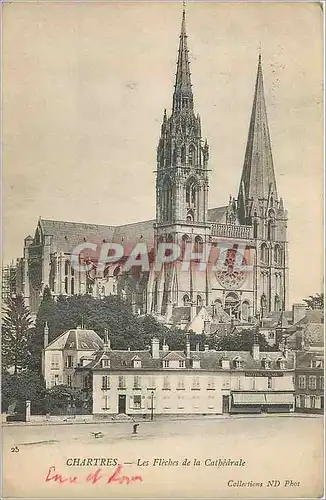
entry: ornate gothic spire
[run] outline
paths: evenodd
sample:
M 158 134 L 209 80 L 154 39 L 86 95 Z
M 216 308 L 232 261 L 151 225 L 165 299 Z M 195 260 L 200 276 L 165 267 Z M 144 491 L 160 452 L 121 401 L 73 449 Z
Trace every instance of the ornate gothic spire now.
M 180 110 L 189 109 L 193 110 L 193 99 L 190 68 L 188 56 L 187 38 L 186 29 L 185 6 L 183 10 L 181 28 L 178 56 L 176 77 L 175 86 L 173 97 L 173 112 Z
M 277 198 L 277 190 L 273 162 L 268 122 L 264 93 L 262 65 L 261 60 L 261 54 L 259 54 L 258 68 L 256 82 L 254 98 L 251 117 L 245 157 L 238 199 L 240 204 L 248 216 L 248 206 L 252 200 L 265 199 L 269 199 L 271 193 L 276 200 Z

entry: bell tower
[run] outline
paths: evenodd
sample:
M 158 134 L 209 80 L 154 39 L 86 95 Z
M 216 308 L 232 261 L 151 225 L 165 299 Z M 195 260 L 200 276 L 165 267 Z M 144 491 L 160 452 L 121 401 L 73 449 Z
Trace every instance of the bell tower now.
M 208 221 L 208 171 L 209 149 L 207 141 L 202 139 L 200 116 L 194 112 L 194 99 L 192 87 L 186 29 L 186 16 L 184 7 L 182 15 L 177 64 L 171 114 L 164 111 L 157 153 L 156 190 L 156 221 L 154 229 L 156 245 L 161 242 L 172 242 L 181 246 L 187 243 L 203 244 L 208 241 L 210 233 L 210 225 Z M 180 271 L 180 262 L 164 269 L 159 273 L 152 272 L 149 281 L 148 312 L 169 317 L 174 306 L 196 303 L 208 303 L 208 288 L 205 276 L 196 276 L 191 265 L 189 271 Z
M 262 316 L 272 311 L 279 311 L 287 309 L 288 297 L 288 269 L 287 212 L 284 207 L 283 199 L 278 195 L 267 114 L 265 101 L 261 55 L 259 55 L 256 83 L 243 169 L 239 188 L 238 201 L 238 216 L 241 224 L 253 226 L 253 236 L 255 240 L 256 251 L 255 280 L 256 285 L 255 294 L 256 310 Z
M 194 112 L 194 102 L 188 53 L 186 29 L 185 10 L 183 10 L 175 84 L 174 89 L 171 115 L 169 117 L 165 109 L 164 113 L 160 139 L 157 150 L 156 204 L 157 208 L 156 219 L 158 225 L 176 223 L 206 224 L 207 220 L 208 188 L 208 173 L 207 169 L 209 154 L 207 141 L 203 142 L 201 132 L 201 123 L 200 116 Z

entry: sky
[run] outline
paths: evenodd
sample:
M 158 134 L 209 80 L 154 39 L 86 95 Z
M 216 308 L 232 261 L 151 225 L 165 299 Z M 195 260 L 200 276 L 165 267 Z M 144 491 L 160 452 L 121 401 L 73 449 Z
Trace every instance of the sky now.
M 3 259 L 5 263 L 22 255 L 24 237 L 34 234 L 39 217 L 60 220 L 116 225 L 154 218 L 156 153 L 164 108 L 171 109 L 182 8 L 182 2 L 90 2 L 80 3 L 65 2 L 13 3 L 3 5 L 3 61 L 2 65 L 3 95 Z M 323 122 L 322 13 L 317 3 L 245 3 L 187 2 L 187 29 L 195 109 L 201 116 L 203 134 L 210 144 L 210 182 L 209 207 L 226 205 L 230 194 L 236 197 L 242 170 L 256 76 L 259 48 L 261 46 L 266 101 L 278 190 L 289 213 L 290 302 L 302 301 L 303 297 L 323 291 Z

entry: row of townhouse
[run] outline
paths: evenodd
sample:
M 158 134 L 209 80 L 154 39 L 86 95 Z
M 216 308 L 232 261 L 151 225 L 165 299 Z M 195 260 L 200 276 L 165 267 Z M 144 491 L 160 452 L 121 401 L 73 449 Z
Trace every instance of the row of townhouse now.
M 85 395 L 92 400 L 93 414 L 98 417 L 111 416 L 121 413 L 152 418 L 157 415 L 174 414 L 208 414 L 260 412 L 287 412 L 292 411 L 323 412 L 324 401 L 323 354 L 320 350 L 296 352 L 288 349 L 286 344 L 276 352 L 261 352 L 256 342 L 250 351 L 217 351 L 208 349 L 200 350 L 198 344 L 192 351 L 188 340 L 183 351 L 171 351 L 166 344 L 161 346 L 155 337 L 149 350 L 111 350 L 109 338 L 104 341 L 93 331 L 77 328 L 64 333 L 48 344 L 48 330 L 45 328 L 45 347 L 43 353 L 43 372 L 48 388 L 59 383 L 85 389 Z

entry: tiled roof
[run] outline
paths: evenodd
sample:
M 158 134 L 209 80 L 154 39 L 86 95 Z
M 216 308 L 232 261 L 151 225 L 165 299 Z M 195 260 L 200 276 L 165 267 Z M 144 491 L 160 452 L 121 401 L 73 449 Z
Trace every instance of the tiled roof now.
M 262 327 L 268 328 L 277 327 L 284 328 L 288 328 L 289 326 L 289 322 L 291 321 L 292 317 L 292 313 L 291 311 L 279 312 L 275 311 L 268 314 L 262 321 Z
M 46 349 L 49 350 L 61 350 L 65 349 L 80 350 L 90 350 L 97 351 L 103 347 L 103 340 L 99 336 L 94 330 L 90 330 L 82 329 L 76 328 L 78 329 L 72 329 L 65 332 L 58 337 L 49 344 Z
M 192 351 L 189 359 L 185 359 L 185 355 L 184 351 L 172 351 L 168 354 L 174 359 L 182 359 L 186 361 L 185 365 L 187 369 L 191 368 L 191 359 L 199 359 L 201 368 L 206 371 L 223 371 L 221 364 L 221 358 L 230 360 L 230 368 L 233 368 L 232 362 L 239 357 L 242 361 L 242 369 L 247 370 L 263 370 L 262 361 L 265 357 L 271 360 L 270 370 L 265 371 L 275 371 L 279 369 L 277 362 L 280 358 L 284 359 L 285 365 L 285 369 L 294 369 L 294 353 L 289 351 L 287 359 L 282 358 L 282 353 L 278 352 L 261 352 L 258 361 L 254 360 L 250 352 L 246 351 L 220 351 L 210 350 L 208 351 Z M 167 353 L 160 350 L 158 359 L 153 359 L 150 351 L 132 351 L 112 350 L 107 353 L 110 360 L 110 370 L 119 371 L 134 370 L 132 360 L 136 354 L 141 360 L 141 367 L 136 370 L 165 370 L 162 367 L 162 359 L 168 359 Z M 103 370 L 99 362 L 103 353 L 99 352 L 93 361 L 79 369 Z
M 219 223 L 225 223 L 226 221 L 225 219 L 228 206 L 221 206 L 223 207 L 211 208 L 213 209 L 208 209 L 208 219 L 210 222 Z
M 298 352 L 297 355 L 296 367 L 299 368 L 310 368 L 311 366 L 311 361 L 314 360 L 324 360 L 324 353 L 322 352 L 317 353 L 309 351 L 305 351 L 301 352 Z

